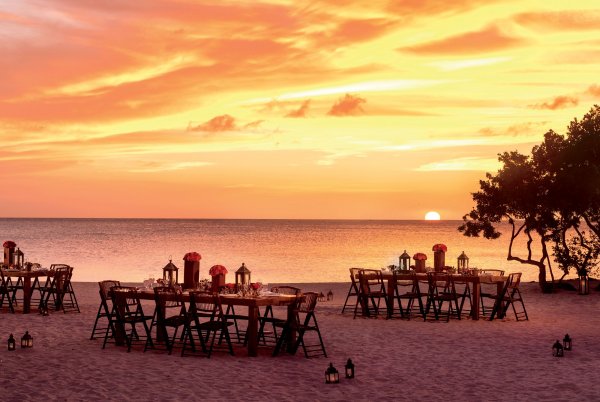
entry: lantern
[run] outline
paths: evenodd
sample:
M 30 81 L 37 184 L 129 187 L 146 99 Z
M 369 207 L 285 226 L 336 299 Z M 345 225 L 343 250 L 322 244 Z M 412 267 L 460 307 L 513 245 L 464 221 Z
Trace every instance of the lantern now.
M 178 283 L 178 267 L 177 267 L 173 264 L 171 259 L 170 259 L 168 264 L 163 268 L 163 281 L 169 285 L 174 285 Z
M 26 332 L 21 339 L 21 348 L 32 348 L 33 346 L 33 339 L 31 335 L 30 335 L 27 330 Z
M 585 271 L 583 275 L 579 275 L 578 286 L 578 294 L 581 295 L 588 295 L 589 293 L 589 279 L 586 272 Z
M 17 267 L 23 267 L 24 265 L 24 254 L 18 247 L 14 254 L 14 266 Z
M 339 383 L 339 374 L 338 370 L 334 367 L 332 363 L 330 363 L 330 364 L 326 371 L 325 372 L 325 383 L 328 384 L 335 384 Z
M 13 336 L 13 334 L 10 334 L 8 341 L 8 351 L 14 351 L 16 348 L 16 342 Z
M 467 271 L 469 268 L 469 259 L 465 253 L 463 251 L 457 260 L 457 269 L 459 273 L 463 273 Z
M 572 350 L 572 340 L 568 334 L 567 333 L 563 339 L 563 346 L 564 350 L 568 351 Z
M 333 299 L 333 294 L 332 290 L 328 290 L 330 291 L 327 294 L 327 301 L 332 301 Z
M 354 378 L 354 371 L 355 367 L 351 359 L 349 358 L 345 366 L 345 376 L 347 379 L 351 379 Z
M 238 288 L 245 285 L 250 285 L 251 281 L 251 272 L 245 265 L 245 263 L 242 263 L 242 266 L 236 271 L 235 276 L 235 280 L 236 288 Z
M 318 296 L 318 301 L 325 301 L 325 294 L 324 296 L 323 292 L 320 292 Z
M 410 269 L 410 262 L 411 258 L 409 254 L 408 254 L 406 250 L 404 250 L 403 254 L 399 256 L 399 263 L 398 270 L 402 271 L 406 271 Z
M 553 352 L 553 356 L 558 357 L 563 357 L 564 355 L 563 347 L 561 343 L 560 343 L 557 339 L 552 348 Z

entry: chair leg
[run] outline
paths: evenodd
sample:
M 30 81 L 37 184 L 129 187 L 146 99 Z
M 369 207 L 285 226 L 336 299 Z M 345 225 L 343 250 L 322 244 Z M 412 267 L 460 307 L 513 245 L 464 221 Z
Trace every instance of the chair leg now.
M 98 323 L 102 313 L 103 308 L 102 304 L 100 304 L 95 321 L 92 331 L 90 339 L 91 340 L 95 339 L 95 334 Z

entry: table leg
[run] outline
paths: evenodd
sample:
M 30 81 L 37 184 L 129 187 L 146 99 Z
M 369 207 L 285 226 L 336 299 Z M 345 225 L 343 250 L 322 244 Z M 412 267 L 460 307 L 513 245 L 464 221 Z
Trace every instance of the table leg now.
M 257 306 L 248 306 L 248 325 L 246 334 L 248 346 L 248 356 L 257 356 L 258 342 L 258 312 L 259 310 Z
M 28 276 L 24 276 L 23 279 L 23 314 L 27 314 L 30 312 L 31 298 L 32 294 L 31 283 L 31 278 Z
M 395 300 L 394 293 L 394 283 L 393 278 L 391 278 L 387 280 L 387 303 L 388 301 L 387 310 L 388 308 L 387 314 L 387 318 L 391 318 L 393 314 L 394 304 L 395 303 L 394 298 Z M 402 311 L 400 315 L 403 315 Z
M 287 352 L 291 354 L 295 354 L 295 347 L 297 335 L 296 328 L 298 325 L 296 312 L 294 308 L 294 304 L 289 304 L 287 311 L 287 318 L 288 322 L 295 322 L 291 326 L 286 338 L 287 346 Z
M 481 299 L 480 295 L 481 293 L 481 284 L 479 280 L 478 279 L 473 281 L 472 303 L 471 316 L 473 320 L 479 320 L 480 301 Z
M 496 294 L 500 297 L 497 314 L 498 318 L 500 319 L 504 318 L 504 307 L 505 305 L 503 301 L 504 296 L 503 292 L 504 288 L 504 282 L 497 282 L 497 292 Z

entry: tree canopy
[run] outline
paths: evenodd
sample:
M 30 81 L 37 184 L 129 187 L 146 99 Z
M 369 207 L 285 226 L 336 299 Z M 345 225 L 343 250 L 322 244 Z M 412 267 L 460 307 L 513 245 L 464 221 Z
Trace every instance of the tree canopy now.
M 592 272 L 596 273 L 600 251 L 600 108 L 597 104 L 580 120 L 574 119 L 568 126 L 566 135 L 561 135 L 551 130 L 545 133 L 543 142 L 533 147 L 530 156 L 514 151 L 498 154 L 502 167 L 496 174 L 486 173 L 486 180 L 480 180 L 480 190 L 472 194 L 475 205 L 471 211 L 463 217 L 463 224 L 457 229 L 467 236 L 483 236 L 489 239 L 500 237 L 499 224 L 507 221 L 512 227 L 507 259 L 538 267 L 540 284 L 544 290 L 548 289 L 546 276 L 547 270 L 553 278 L 552 261 L 556 262 L 565 275 L 573 268 L 579 275 L 586 275 Z M 525 237 L 525 251 L 517 247 L 517 240 Z M 552 246 L 552 253 L 547 247 Z

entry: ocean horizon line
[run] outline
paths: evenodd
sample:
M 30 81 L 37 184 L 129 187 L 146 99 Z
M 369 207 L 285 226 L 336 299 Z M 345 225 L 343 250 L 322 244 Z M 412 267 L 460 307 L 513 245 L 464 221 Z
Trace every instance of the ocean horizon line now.
M 158 221 L 162 220 L 169 221 L 237 221 L 241 220 L 264 221 L 321 221 L 342 222 L 346 221 L 369 222 L 425 222 L 434 224 L 440 222 L 462 222 L 462 219 L 444 219 L 436 220 L 414 219 L 384 219 L 362 218 L 184 218 L 130 217 L 0 217 L 0 219 L 13 220 L 23 219 L 32 220 L 153 220 Z

